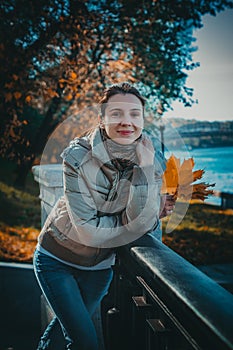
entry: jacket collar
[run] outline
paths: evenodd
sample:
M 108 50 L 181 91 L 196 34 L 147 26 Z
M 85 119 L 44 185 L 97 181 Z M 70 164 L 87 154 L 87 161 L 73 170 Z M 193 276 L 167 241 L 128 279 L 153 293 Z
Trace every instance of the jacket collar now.
M 111 167 L 113 167 L 108 153 L 104 145 L 104 144 L 101 133 L 100 128 L 97 128 L 94 132 L 90 141 L 91 146 L 92 150 L 92 156 L 96 158 L 102 162 L 102 163 Z

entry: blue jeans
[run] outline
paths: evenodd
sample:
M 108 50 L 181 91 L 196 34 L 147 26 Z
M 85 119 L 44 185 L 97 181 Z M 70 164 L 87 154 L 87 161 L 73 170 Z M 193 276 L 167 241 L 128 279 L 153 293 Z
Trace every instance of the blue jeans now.
M 38 350 L 58 350 L 62 349 L 77 350 L 98 350 L 98 345 L 96 331 L 91 317 L 103 298 L 107 293 L 112 279 L 113 273 L 111 268 L 103 270 L 83 270 L 71 267 L 36 250 L 34 256 L 34 271 L 42 291 L 56 316 L 47 327 L 39 343 Z

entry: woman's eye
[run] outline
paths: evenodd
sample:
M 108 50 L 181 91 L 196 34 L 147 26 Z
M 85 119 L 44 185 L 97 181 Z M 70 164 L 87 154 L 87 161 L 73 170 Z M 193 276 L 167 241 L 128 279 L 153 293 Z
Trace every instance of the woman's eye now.
M 120 117 L 120 112 L 113 112 L 112 114 L 111 112 L 111 117 L 118 118 L 116 117 Z
M 130 115 L 134 118 L 140 117 L 140 113 L 133 113 Z

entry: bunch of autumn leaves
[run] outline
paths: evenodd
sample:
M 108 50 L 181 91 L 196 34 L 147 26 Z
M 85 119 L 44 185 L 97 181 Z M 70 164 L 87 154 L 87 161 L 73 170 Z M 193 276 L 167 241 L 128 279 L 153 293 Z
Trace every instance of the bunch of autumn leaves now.
M 216 185 L 214 184 L 209 184 L 204 182 L 200 182 L 196 183 L 196 181 L 200 180 L 205 172 L 204 170 L 193 170 L 195 164 L 193 158 L 186 159 L 181 163 L 180 159 L 175 157 L 172 153 L 170 158 L 167 160 L 166 169 L 163 176 L 162 193 L 165 193 L 173 195 L 173 197 L 185 200 L 191 200 L 191 199 L 204 201 L 209 195 L 213 195 L 213 190 L 208 188 Z

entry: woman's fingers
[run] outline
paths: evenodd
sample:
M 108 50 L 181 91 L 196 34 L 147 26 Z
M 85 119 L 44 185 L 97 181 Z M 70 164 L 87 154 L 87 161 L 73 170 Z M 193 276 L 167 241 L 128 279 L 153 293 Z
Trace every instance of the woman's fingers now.
M 171 215 L 174 210 L 175 206 L 176 200 L 172 195 L 166 194 L 161 196 L 161 207 L 160 218 L 162 218 Z
M 154 159 L 154 154 L 155 152 L 152 141 L 148 138 L 144 137 L 143 138 L 139 140 L 138 145 L 137 143 L 136 151 L 140 166 L 146 166 L 153 165 Z

